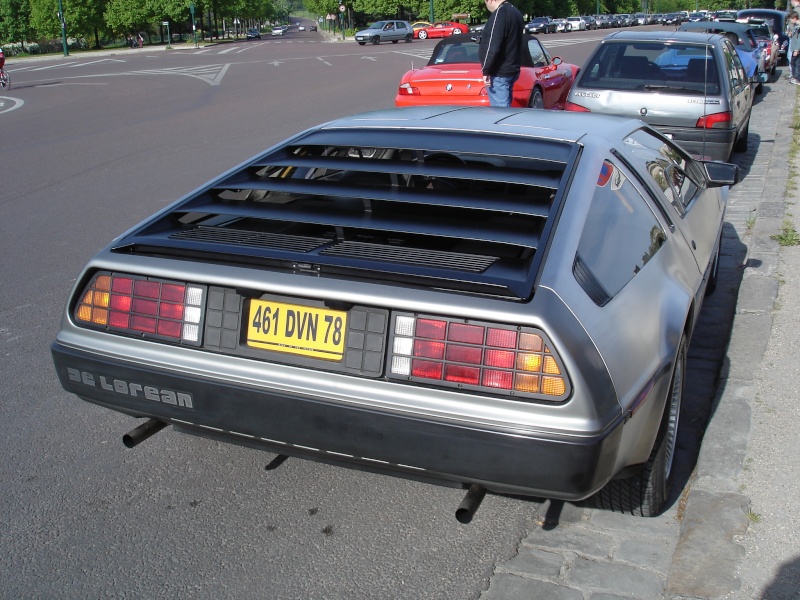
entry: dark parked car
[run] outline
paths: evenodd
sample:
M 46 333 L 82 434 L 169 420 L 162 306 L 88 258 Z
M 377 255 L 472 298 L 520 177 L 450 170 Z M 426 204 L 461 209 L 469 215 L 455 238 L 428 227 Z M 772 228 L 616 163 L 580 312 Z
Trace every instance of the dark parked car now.
M 525 26 L 526 31 L 531 34 L 542 34 L 557 33 L 557 23 L 553 21 L 550 17 L 537 17 Z
M 713 287 L 727 194 L 739 176 L 736 165 L 699 162 L 639 120 L 549 111 L 425 106 L 357 115 L 306 130 L 209 182 L 112 241 L 78 275 L 51 352 L 63 388 L 92 403 L 147 421 L 123 438 L 132 447 L 162 427 L 289 455 L 470 489 L 458 517 L 467 522 L 486 490 L 577 501 L 591 496 L 598 505 L 646 517 L 661 512 L 669 493 L 684 386 L 691 384 L 686 355 L 704 295 Z
M 641 118 L 673 139 L 694 155 L 727 160 L 733 150 L 742 151 L 747 149 L 750 118 L 754 92 L 734 46 L 725 36 L 681 31 L 624 31 L 610 34 L 604 38 L 582 69 L 570 91 L 566 109 Z
M 760 19 L 766 21 L 770 26 L 773 32 L 779 36 L 779 51 L 780 61 L 784 64 L 788 64 L 788 52 L 789 38 L 786 33 L 787 21 L 787 13 L 783 11 L 761 8 L 754 8 L 750 9 L 739 10 L 737 14 L 737 21 L 746 23 L 751 19 Z

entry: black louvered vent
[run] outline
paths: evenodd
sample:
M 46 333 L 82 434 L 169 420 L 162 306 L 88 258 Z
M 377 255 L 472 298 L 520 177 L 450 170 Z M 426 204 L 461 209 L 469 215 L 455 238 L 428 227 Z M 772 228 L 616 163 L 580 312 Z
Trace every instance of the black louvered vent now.
M 278 268 L 294 268 L 295 264 L 313 265 L 317 272 L 406 283 L 517 298 L 529 297 L 538 263 L 538 250 L 547 238 L 577 152 L 575 144 L 511 136 L 419 130 L 341 129 L 316 130 L 264 154 L 223 176 L 121 242 L 116 250 Z M 387 142 L 398 143 L 401 147 L 387 147 Z

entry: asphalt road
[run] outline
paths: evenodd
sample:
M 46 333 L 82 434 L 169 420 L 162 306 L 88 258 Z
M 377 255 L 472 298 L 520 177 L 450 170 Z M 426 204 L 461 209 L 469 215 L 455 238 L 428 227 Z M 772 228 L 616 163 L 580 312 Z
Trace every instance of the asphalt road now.
M 136 421 L 86 403 L 62 391 L 53 372 L 49 351 L 70 286 L 88 258 L 118 234 L 205 181 L 305 127 L 354 112 L 392 107 L 397 83 L 405 69 L 424 64 L 436 41 L 361 47 L 354 43 L 325 43 L 321 34 L 290 31 L 285 37 L 168 52 L 146 49 L 42 61 L 7 61 L 14 87 L 0 99 L 2 182 L 0 186 L 0 251 L 3 257 L 0 302 L 1 379 L 0 420 L 4 425 L 0 445 L 0 597 L 386 598 L 478 598 L 498 564 L 514 556 L 522 537 L 543 521 L 542 502 L 489 495 L 469 526 L 458 524 L 452 515 L 464 492 L 289 459 L 281 463 L 272 455 L 166 431 L 133 450 L 124 449 L 120 438 Z M 552 54 L 580 65 L 604 31 L 542 37 Z

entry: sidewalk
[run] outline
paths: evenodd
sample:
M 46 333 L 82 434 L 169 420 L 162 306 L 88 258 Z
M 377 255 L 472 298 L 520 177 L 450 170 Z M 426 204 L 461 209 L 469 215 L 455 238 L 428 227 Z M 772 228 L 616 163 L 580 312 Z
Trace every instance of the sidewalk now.
M 515 558 L 498 565 L 481 599 L 611 600 L 626 598 L 663 600 L 716 599 L 800 599 L 800 517 L 796 508 L 800 492 L 800 448 L 797 431 L 800 426 L 800 370 L 796 358 L 800 353 L 800 333 L 792 325 L 800 311 L 800 247 L 782 247 L 770 236 L 780 234 L 785 214 L 800 229 L 800 214 L 793 216 L 791 205 L 800 203 L 797 181 L 787 190 L 796 88 L 783 78 L 766 86 L 753 108 L 748 152 L 732 156 L 741 167 L 743 180 L 730 191 L 717 291 L 707 299 L 692 341 L 681 425 L 684 439 L 702 441 L 694 472 L 683 474 L 683 493 L 659 518 L 645 519 L 586 508 L 575 504 L 547 502 L 547 516 L 522 540 Z

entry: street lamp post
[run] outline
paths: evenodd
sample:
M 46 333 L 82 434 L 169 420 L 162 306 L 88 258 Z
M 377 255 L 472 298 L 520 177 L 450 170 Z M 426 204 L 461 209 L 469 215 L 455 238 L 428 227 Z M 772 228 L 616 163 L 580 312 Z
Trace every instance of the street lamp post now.
M 434 23 L 434 7 L 433 0 L 430 0 L 429 5 L 429 18 L 431 23 Z
M 193 39 L 195 47 L 197 47 L 196 31 L 195 20 L 195 6 L 192 1 L 189 6 L 191 17 L 192 26 L 193 34 Z
M 163 21 L 161 26 L 166 26 L 167 30 L 167 44 L 166 48 L 168 49 L 172 49 L 171 44 L 171 36 L 170 32 L 169 21 Z
M 60 22 L 62 38 L 63 54 L 65 57 L 69 55 L 66 32 L 66 28 L 63 10 L 62 0 L 58 0 L 58 15 Z

